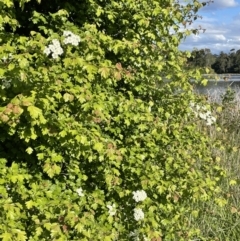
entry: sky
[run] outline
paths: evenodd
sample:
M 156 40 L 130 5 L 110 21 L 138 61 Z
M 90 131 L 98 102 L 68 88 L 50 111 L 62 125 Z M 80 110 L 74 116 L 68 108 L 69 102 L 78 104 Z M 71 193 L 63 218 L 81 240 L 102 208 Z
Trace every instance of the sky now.
M 240 49 L 240 0 L 214 0 L 214 2 L 206 6 L 199 11 L 199 15 L 203 18 L 199 19 L 192 24 L 191 27 L 193 26 L 198 27 L 199 25 L 204 29 L 206 29 L 205 33 L 201 33 L 197 35 L 192 35 L 187 38 L 180 46 L 180 50 L 193 50 L 193 48 L 201 49 L 208 48 L 210 49 L 212 53 L 217 54 L 222 51 L 228 54 L 232 48 L 236 50 Z

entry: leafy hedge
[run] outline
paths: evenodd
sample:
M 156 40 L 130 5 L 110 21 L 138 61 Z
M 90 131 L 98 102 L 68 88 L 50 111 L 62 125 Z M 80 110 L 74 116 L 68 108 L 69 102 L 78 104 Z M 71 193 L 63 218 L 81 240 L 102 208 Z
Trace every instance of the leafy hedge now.
M 210 142 L 206 134 L 197 128 L 196 118 L 190 106 L 190 102 L 195 100 L 189 80 L 193 78 L 200 79 L 200 72 L 185 71 L 186 54 L 179 51 L 178 46 L 183 37 L 196 30 L 180 30 L 182 23 L 186 25 L 194 18 L 198 9 L 204 5 L 195 0 L 192 4 L 182 5 L 170 0 L 147 1 L 125 0 L 44 1 L 24 0 L 19 1 L 5 0 L 0 3 L 1 14 L 0 21 L 1 37 L 0 56 L 1 60 L 0 67 L 1 84 L 0 95 L 0 214 L 0 236 L 2 241 L 79 240 L 189 240 L 200 232 L 191 227 L 188 219 L 199 212 L 189 207 L 188 202 L 200 202 L 216 196 L 218 190 L 217 181 L 220 176 L 220 169 L 212 158 L 208 146 Z M 164 84 L 163 76 L 170 80 Z

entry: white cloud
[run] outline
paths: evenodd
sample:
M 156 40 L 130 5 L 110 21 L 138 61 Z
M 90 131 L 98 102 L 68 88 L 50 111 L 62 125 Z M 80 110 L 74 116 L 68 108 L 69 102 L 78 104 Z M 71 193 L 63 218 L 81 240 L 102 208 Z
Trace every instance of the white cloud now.
M 207 5 L 203 8 L 202 9 L 201 11 L 205 12 L 206 11 L 215 11 L 220 9 L 231 8 L 238 6 L 239 6 L 239 2 L 238 4 L 237 0 L 213 0 L 215 1 Z M 204 2 L 207 0 L 203 0 L 200 2 Z
M 212 36 L 214 40 L 221 41 L 226 41 L 227 40 L 225 36 L 222 34 L 219 35 L 219 34 L 215 35 Z
M 225 11 L 224 9 L 220 9 L 220 7 L 225 8 L 236 6 L 237 4 L 236 0 L 215 0 L 215 4 L 214 13 L 210 10 L 209 12 L 203 11 L 199 14 L 203 16 L 203 17 L 192 24 L 191 28 L 197 28 L 200 26 L 204 29 L 206 29 L 205 33 L 201 33 L 198 35 L 194 35 L 190 36 L 181 44 L 180 49 L 185 50 L 191 50 L 195 47 L 199 49 L 204 48 L 209 48 L 214 53 L 218 53 L 221 51 L 228 52 L 233 48 L 237 50 L 240 49 L 240 4 L 234 10 L 236 16 L 232 16 L 231 13 L 233 11 Z M 239 13 L 237 15 L 237 9 L 239 9 Z
M 234 0 L 214 0 L 214 3 L 212 3 L 216 6 L 215 7 L 223 8 L 230 7 L 234 7 L 238 5 L 238 3 Z

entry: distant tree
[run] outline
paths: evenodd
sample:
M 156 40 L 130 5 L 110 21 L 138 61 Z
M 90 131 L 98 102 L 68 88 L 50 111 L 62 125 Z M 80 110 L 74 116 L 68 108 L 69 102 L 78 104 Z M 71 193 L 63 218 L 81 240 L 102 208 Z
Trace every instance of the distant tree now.
M 235 55 L 234 58 L 234 63 L 233 67 L 234 73 L 240 73 L 240 49 L 238 50 L 237 50 Z
M 235 73 L 235 60 L 236 56 L 235 49 L 231 49 L 228 55 L 229 57 L 229 65 L 228 72 L 231 73 Z
M 213 54 L 212 54 L 210 49 L 207 48 L 198 50 L 196 47 L 192 52 L 192 54 L 190 58 L 188 60 L 188 64 L 192 67 L 211 67 L 211 65 L 215 62 L 215 58 Z
M 227 54 L 222 51 L 221 51 L 220 55 L 217 57 L 216 61 L 212 66 L 212 67 L 215 71 L 216 73 L 220 74 L 224 73 L 228 73 L 228 71 L 230 68 L 231 64 L 230 59 L 228 55 L 229 54 Z

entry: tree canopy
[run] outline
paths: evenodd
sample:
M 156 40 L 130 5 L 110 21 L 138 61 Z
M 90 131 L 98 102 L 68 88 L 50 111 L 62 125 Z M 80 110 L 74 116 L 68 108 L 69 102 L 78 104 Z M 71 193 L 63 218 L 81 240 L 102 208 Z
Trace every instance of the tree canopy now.
M 191 57 L 188 58 L 188 66 L 195 68 L 198 67 L 203 68 L 201 67 L 205 67 L 212 68 L 213 69 L 215 73 L 221 74 L 228 73 L 240 73 L 240 50 L 230 49 L 229 53 L 225 53 L 222 51 L 218 54 L 212 54 L 210 49 L 193 49 Z

